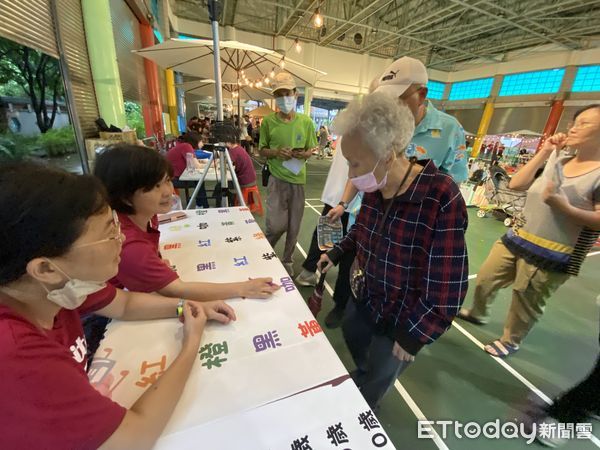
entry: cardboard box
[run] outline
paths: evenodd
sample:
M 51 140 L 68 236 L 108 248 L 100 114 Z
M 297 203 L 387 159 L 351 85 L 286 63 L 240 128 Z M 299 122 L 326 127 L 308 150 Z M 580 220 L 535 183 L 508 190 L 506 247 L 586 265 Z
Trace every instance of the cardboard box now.
M 100 132 L 100 139 L 113 141 L 113 143 L 120 142 L 131 144 L 137 144 L 137 136 L 136 131 L 126 131 L 122 132 Z
M 106 147 L 115 143 L 116 141 L 112 140 L 98 139 L 85 139 L 86 150 L 87 156 L 91 166 L 94 161 L 95 161 L 97 153 L 101 151 Z

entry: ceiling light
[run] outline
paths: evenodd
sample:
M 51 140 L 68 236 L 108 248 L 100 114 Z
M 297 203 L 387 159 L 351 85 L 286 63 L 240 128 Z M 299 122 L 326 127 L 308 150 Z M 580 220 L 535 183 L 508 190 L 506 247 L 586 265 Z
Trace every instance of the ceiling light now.
M 275 74 L 274 67 L 273 69 L 270 73 L 270 77 L 273 78 L 275 78 Z
M 315 28 L 321 28 L 323 25 L 323 17 L 320 12 L 320 10 L 321 9 L 317 8 L 313 16 L 313 24 Z
M 302 47 L 297 37 L 294 42 L 295 50 L 297 53 L 301 53 L 302 49 Z

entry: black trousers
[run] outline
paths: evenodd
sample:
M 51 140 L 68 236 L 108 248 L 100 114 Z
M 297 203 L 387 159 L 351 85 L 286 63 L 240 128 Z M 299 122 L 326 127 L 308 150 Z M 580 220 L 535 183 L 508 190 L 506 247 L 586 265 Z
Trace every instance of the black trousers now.
M 343 255 L 339 263 L 338 277 L 335 285 L 333 299 L 337 308 L 345 308 L 351 294 L 350 283 L 350 270 L 355 257 L 355 252 L 350 252 Z M 317 264 L 323 252 L 319 249 L 317 235 L 317 230 L 315 227 L 307 256 L 302 266 L 306 270 L 314 273 L 317 269 Z M 341 218 L 344 236 L 348 232 L 347 228 L 348 224 L 349 215 L 346 211 Z M 333 208 L 329 205 L 325 204 L 321 214 L 323 217 Z
M 175 188 L 179 189 L 183 189 L 185 192 L 185 203 L 183 205 L 184 209 L 187 204 L 191 195 L 196 186 L 196 182 L 192 181 L 182 181 L 175 177 L 172 181 Z M 200 189 L 196 198 L 196 205 L 203 208 L 209 208 L 209 205 L 206 191 L 203 183 Z M 192 190 L 191 191 L 188 196 L 188 190 Z
M 600 414 L 600 355 L 595 366 L 585 379 L 578 384 L 555 399 L 554 403 L 547 408 L 547 413 L 552 417 L 563 423 L 580 423 L 588 421 L 590 414 L 596 415 Z

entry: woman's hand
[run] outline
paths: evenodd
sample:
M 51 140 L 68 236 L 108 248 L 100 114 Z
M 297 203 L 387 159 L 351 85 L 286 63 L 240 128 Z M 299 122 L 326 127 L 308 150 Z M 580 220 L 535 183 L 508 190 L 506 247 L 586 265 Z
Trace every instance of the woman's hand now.
M 567 135 L 563 133 L 557 133 L 546 140 L 542 146 L 541 150 L 548 158 L 554 150 L 558 152 L 564 148 L 566 144 Z
M 227 324 L 231 322 L 236 320 L 236 317 L 234 309 L 223 301 L 212 301 L 210 302 L 197 303 L 197 305 L 201 306 L 207 318 L 207 320 L 211 320 L 219 322 L 223 324 Z
M 557 190 L 554 182 L 549 181 L 547 185 L 542 194 L 542 198 L 544 202 L 552 208 L 562 211 L 570 206 L 567 198 L 561 193 Z
M 198 347 L 202 336 L 207 318 L 204 310 L 198 303 L 187 301 L 185 301 L 183 305 L 183 341 L 184 345 L 190 345 Z
M 345 212 L 345 208 L 341 205 L 337 205 L 329 211 L 326 215 L 327 219 L 328 218 L 329 222 L 333 222 L 341 218 Z
M 399 360 L 405 362 L 413 362 L 415 358 L 415 357 L 402 348 L 398 343 L 399 342 L 394 342 L 393 351 L 393 355 Z
M 320 258 L 318 263 L 317 264 L 317 268 L 319 268 L 322 273 L 327 273 L 334 264 L 333 263 L 326 253 L 323 253 Z
M 252 298 L 265 299 L 271 296 L 275 292 L 282 287 L 274 283 L 272 278 L 256 278 L 243 283 L 240 296 L 244 298 Z

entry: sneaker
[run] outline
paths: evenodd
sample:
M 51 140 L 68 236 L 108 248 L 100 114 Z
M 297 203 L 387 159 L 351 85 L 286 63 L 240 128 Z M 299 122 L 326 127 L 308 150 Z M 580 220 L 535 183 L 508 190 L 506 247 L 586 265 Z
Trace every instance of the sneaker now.
M 326 327 L 332 329 L 337 328 L 341 325 L 344 313 L 345 308 L 343 308 L 336 306 L 328 313 L 324 321 Z
M 302 269 L 301 273 L 297 276 L 295 280 L 297 285 L 304 286 L 315 286 L 317 283 L 317 277 L 316 273 L 307 271 L 306 269 Z
M 294 275 L 293 263 L 291 262 L 284 262 L 283 264 L 290 277 L 293 277 Z

